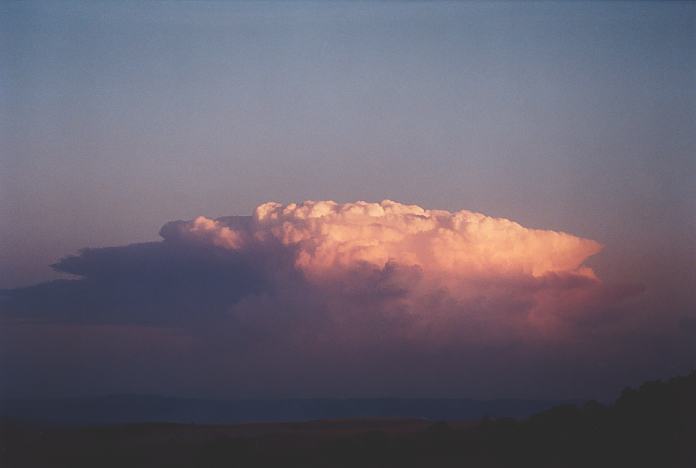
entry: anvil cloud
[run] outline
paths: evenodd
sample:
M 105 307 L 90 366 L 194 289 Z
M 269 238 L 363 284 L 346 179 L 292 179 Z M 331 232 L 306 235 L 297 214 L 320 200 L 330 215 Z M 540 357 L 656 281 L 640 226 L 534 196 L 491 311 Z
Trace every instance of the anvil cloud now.
M 465 210 L 452 213 L 444 210 L 430 210 L 386 200 L 380 203 L 357 202 L 341 204 L 331 201 L 309 201 L 299 204 L 266 203 L 257 207 L 253 216 L 215 219 L 199 217 L 192 221 L 170 223 L 161 230 L 165 241 L 207 245 L 252 257 L 270 251 L 284 251 L 297 272 L 301 272 L 314 293 L 332 291 L 334 299 L 354 300 L 377 296 L 384 299 L 380 304 L 383 310 L 398 301 L 400 309 L 419 316 L 438 315 L 499 316 L 503 310 L 515 309 L 517 313 L 509 320 L 548 325 L 551 317 L 576 312 L 578 305 L 588 305 L 605 291 L 593 271 L 582 263 L 601 250 L 601 245 L 595 241 L 560 232 L 526 228 L 515 222 Z M 345 310 L 345 303 L 333 308 Z
M 42 346 L 57 350 L 75 349 L 64 343 L 65 337 L 90 336 L 85 352 L 116 362 L 133 353 L 132 344 L 146 339 L 151 350 L 141 358 L 167 360 L 169 377 L 188 365 L 194 374 L 210 365 L 209 376 L 223 373 L 224 386 L 255 393 L 261 388 L 290 388 L 300 382 L 311 382 L 313 390 L 331 394 L 342 379 L 350 378 L 355 391 L 393 393 L 392 386 L 433 391 L 424 382 L 437 386 L 464 385 L 475 372 L 497 372 L 514 362 L 539 370 L 548 365 L 549 356 L 568 354 L 590 329 L 605 332 L 604 316 L 616 321 L 624 299 L 640 292 L 640 287 L 605 285 L 584 262 L 602 249 L 598 242 L 561 232 L 526 228 L 515 222 L 468 211 L 430 210 L 386 200 L 380 203 L 315 201 L 293 204 L 264 203 L 252 215 L 167 222 L 161 230 L 162 241 L 86 250 L 57 262 L 53 268 L 80 277 L 6 291 L 0 306 L 0 318 L 16 331 L 6 336 L 9 353 L 33 354 L 25 349 L 28 336 L 41 336 Z M 144 374 L 166 363 L 142 364 Z M 437 382 L 425 376 L 439 367 Z M 59 362 L 83 362 L 80 357 Z M 32 358 L 43 361 L 45 352 Z
M 331 201 L 309 201 L 299 204 L 266 203 L 258 206 L 252 216 L 234 216 L 212 219 L 201 216 L 193 220 L 168 222 L 161 230 L 163 241 L 119 247 L 83 250 L 79 255 L 63 258 L 53 268 L 82 277 L 78 280 L 53 282 L 11 291 L 5 307 L 11 313 L 89 323 L 182 323 L 244 316 L 246 321 L 257 322 L 259 316 L 287 316 L 287 309 L 313 322 L 340 320 L 344 327 L 331 330 L 332 334 L 349 335 L 361 316 L 359 328 L 384 316 L 408 318 L 407 334 L 421 339 L 422 329 L 442 330 L 459 338 L 478 322 L 478 336 L 499 335 L 501 330 L 561 332 L 565 323 L 577 321 L 635 291 L 603 285 L 584 261 L 601 250 L 599 242 L 560 232 L 526 228 L 515 222 L 468 211 L 429 210 L 386 200 L 380 203 L 357 202 L 341 204 Z M 257 327 L 273 329 L 272 319 Z

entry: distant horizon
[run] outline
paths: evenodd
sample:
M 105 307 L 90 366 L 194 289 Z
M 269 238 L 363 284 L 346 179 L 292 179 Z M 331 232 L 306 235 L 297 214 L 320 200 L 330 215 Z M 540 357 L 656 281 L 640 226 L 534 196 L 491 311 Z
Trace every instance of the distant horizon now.
M 48 396 L 40 397 L 0 397 L 0 401 L 19 400 L 35 401 L 44 400 L 88 399 L 123 398 L 155 398 L 181 400 L 226 401 L 273 401 L 296 400 L 325 400 L 330 401 L 353 400 L 369 400 L 373 401 L 384 400 L 451 400 L 481 402 L 510 401 L 550 401 L 559 402 L 566 401 L 570 402 L 589 401 L 593 398 L 542 399 L 509 397 L 507 398 L 494 398 L 490 399 L 480 398 L 458 397 L 394 397 L 384 396 L 340 397 L 238 397 L 226 398 L 173 395 L 155 394 L 126 394 L 103 394 L 81 395 Z

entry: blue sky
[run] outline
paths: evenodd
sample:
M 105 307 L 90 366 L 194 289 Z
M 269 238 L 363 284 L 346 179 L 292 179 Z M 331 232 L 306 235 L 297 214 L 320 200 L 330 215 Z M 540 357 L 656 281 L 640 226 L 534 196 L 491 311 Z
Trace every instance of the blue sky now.
M 681 249 L 692 248 L 696 197 L 694 179 L 696 80 L 695 28 L 696 6 L 687 3 L 615 2 L 470 3 L 466 2 L 7 2 L 2 4 L 2 44 L 0 54 L 3 144 L 1 161 L 3 286 L 27 284 L 50 275 L 46 264 L 79 248 L 155 238 L 159 227 L 168 220 L 205 215 L 247 214 L 262 201 L 393 199 L 435 208 L 477 210 L 540 227 L 565 230 L 598 239 L 619 249 L 628 243 L 638 250 L 673 242 Z

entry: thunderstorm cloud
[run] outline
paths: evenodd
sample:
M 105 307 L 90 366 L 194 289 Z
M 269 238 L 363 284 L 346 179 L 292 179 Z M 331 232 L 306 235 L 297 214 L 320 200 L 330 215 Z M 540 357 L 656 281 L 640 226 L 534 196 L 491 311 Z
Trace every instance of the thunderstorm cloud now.
M 283 395 L 311 387 L 320 393 L 383 394 L 481 391 L 504 382 L 521 386 L 510 366 L 528 370 L 528 375 L 563 372 L 568 359 L 581 368 L 600 358 L 627 313 L 625 303 L 642 292 L 640 286 L 605 284 L 585 262 L 603 249 L 598 242 L 562 232 L 527 228 L 513 221 L 469 211 L 430 210 L 387 200 L 380 203 L 315 201 L 293 204 L 264 203 L 252 215 L 167 222 L 160 231 L 162 241 L 86 250 L 58 261 L 53 268 L 76 277 L 2 292 L 0 318 L 4 325 L 6 373 L 25 383 L 39 377 L 44 366 L 76 376 L 87 389 L 110 382 L 103 377 L 84 383 L 93 373 L 83 354 L 118 363 L 109 373 L 114 382 L 121 382 L 121 373 L 142 374 L 139 382 L 161 383 L 185 371 L 200 378 L 168 383 L 182 391 L 212 387 L 238 394 L 276 387 Z M 22 354 L 35 373 L 6 357 Z M 579 354 L 576 344 L 590 339 L 597 342 Z M 62 356 L 60 362 L 51 362 L 51 353 Z

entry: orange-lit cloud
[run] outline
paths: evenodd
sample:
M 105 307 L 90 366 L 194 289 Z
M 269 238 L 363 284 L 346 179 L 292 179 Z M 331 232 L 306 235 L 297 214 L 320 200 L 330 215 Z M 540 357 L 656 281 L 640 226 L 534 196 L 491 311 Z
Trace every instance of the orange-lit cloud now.
M 386 386 L 408 381 L 407 387 L 430 381 L 431 370 L 444 365 L 437 376 L 443 386 L 464 385 L 474 375 L 504 375 L 510 364 L 544 373 L 550 356 L 559 355 L 559 368 L 579 357 L 587 364 L 602 359 L 634 315 L 624 299 L 641 293 L 638 287 L 603 283 L 584 262 L 602 249 L 599 243 L 566 233 L 527 228 L 515 222 L 468 211 L 451 212 L 386 201 L 380 203 L 319 201 L 285 205 L 270 202 L 259 206 L 252 216 L 232 216 L 212 219 L 201 216 L 189 221 L 175 221 L 162 226 L 162 241 L 85 250 L 61 260 L 53 267 L 82 279 L 44 283 L 5 292 L 0 315 L 20 328 L 42 322 L 71 324 L 103 334 L 105 330 L 130 334 L 133 326 L 163 326 L 176 331 L 176 340 L 150 338 L 149 342 L 181 354 L 217 368 L 230 370 L 229 386 L 245 380 L 262 382 L 271 375 L 281 387 L 292 388 L 298 377 L 329 382 L 350 374 L 352 382 L 372 382 L 377 374 L 386 376 Z M 113 352 L 128 354 L 128 346 Z M 98 349 L 102 339 L 88 345 Z
M 386 200 L 380 203 L 361 202 L 340 204 L 332 201 L 309 201 L 299 204 L 266 203 L 256 208 L 252 222 L 246 229 L 230 227 L 221 222 L 200 216 L 180 229 L 183 236 L 209 242 L 217 246 L 233 249 L 243 249 L 249 245 L 279 241 L 284 245 L 297 248 L 296 265 L 310 275 L 324 275 L 336 270 L 349 269 L 361 263 L 383 267 L 390 261 L 405 265 L 417 265 L 427 272 L 469 276 L 520 274 L 540 277 L 549 273 L 571 273 L 594 277 L 592 271 L 581 266 L 584 261 L 601 250 L 601 245 L 595 241 L 560 232 L 526 228 L 512 221 L 463 210 L 453 213 L 442 210 L 427 210 L 417 206 Z
M 391 307 L 406 308 L 411 315 L 429 315 L 429 321 L 440 315 L 486 316 L 489 321 L 511 309 L 522 309 L 501 322 L 506 326 L 515 323 L 533 324 L 543 328 L 554 327 L 564 315 L 576 315 L 584 307 L 597 304 L 607 294 L 594 272 L 583 264 L 587 258 L 599 252 L 602 247 L 598 242 L 561 232 L 527 228 L 513 221 L 464 210 L 456 212 L 433 210 L 386 200 L 380 203 L 357 202 L 340 204 L 332 201 L 309 201 L 299 204 L 266 203 L 257 207 L 253 216 L 241 222 L 237 217 L 233 223 L 201 217 L 176 225 L 176 237 L 181 240 L 207 244 L 242 253 L 261 252 L 279 246 L 291 253 L 294 267 L 303 273 L 308 282 L 324 292 L 330 291 L 335 295 L 333 309 L 345 310 L 346 297 L 357 298 L 376 297 L 393 299 L 379 303 L 380 314 Z

